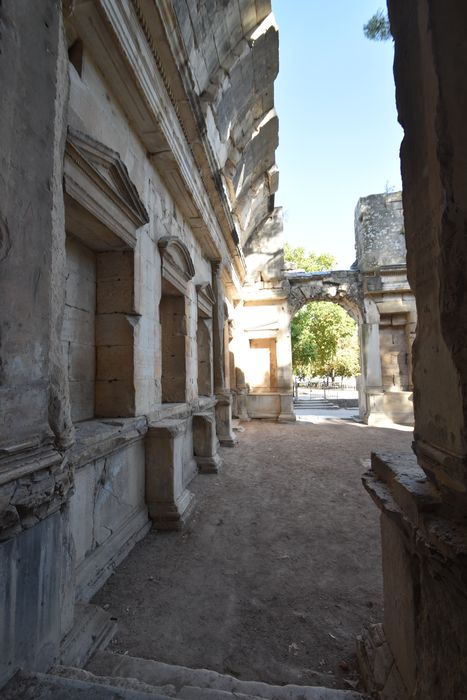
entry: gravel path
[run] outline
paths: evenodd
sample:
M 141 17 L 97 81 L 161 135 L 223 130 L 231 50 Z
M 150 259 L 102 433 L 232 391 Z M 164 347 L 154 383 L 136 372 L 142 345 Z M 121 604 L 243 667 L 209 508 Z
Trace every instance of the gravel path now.
M 220 475 L 199 475 L 189 487 L 197 496 L 197 510 L 187 530 L 182 533 L 151 533 L 131 552 L 93 601 L 105 606 L 119 619 L 119 632 L 110 649 L 132 655 L 229 673 L 243 679 L 348 687 L 354 677 L 354 639 L 365 623 L 382 620 L 382 593 L 378 512 L 359 481 L 371 451 L 409 452 L 412 432 L 372 427 L 337 419 L 313 423 L 280 424 L 256 421 L 244 424 L 237 448 L 221 450 L 226 464 Z

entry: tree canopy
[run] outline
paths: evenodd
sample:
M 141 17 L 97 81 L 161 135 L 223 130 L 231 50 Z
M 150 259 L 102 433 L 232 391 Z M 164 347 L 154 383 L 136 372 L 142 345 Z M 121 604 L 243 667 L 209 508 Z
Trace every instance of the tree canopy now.
M 334 269 L 336 262 L 334 256 L 327 253 L 316 254 L 316 253 L 306 251 L 304 247 L 293 247 L 289 244 L 285 242 L 284 251 L 284 257 L 286 262 L 293 263 L 296 269 L 303 270 L 306 272 L 313 272 Z
M 292 353 L 293 369 L 295 374 L 302 377 L 311 376 L 330 377 L 332 381 L 337 376 L 354 376 L 359 373 L 359 350 L 357 326 L 343 308 L 332 302 L 311 302 L 296 313 L 291 324 Z
M 379 8 L 377 11 L 364 26 L 363 29 L 365 37 L 371 40 L 382 41 L 387 41 L 392 37 L 391 33 L 389 20 L 386 12 Z

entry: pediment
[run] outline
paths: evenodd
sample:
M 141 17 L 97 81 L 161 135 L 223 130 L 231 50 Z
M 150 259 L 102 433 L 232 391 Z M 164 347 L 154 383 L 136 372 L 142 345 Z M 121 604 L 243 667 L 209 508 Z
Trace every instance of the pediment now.
M 208 318 L 212 317 L 212 308 L 215 303 L 215 299 L 213 291 L 211 285 L 208 283 L 204 283 L 196 286 L 197 293 L 198 307 L 201 316 Z
M 162 238 L 158 241 L 158 245 L 161 256 L 162 266 L 162 277 L 174 287 L 182 294 L 186 294 L 188 284 L 195 274 L 195 270 L 188 248 L 181 240 L 174 236 L 168 236 Z
M 127 244 L 134 248 L 136 230 L 149 222 L 149 216 L 129 175 L 125 165 L 117 153 L 91 137 L 69 127 L 65 153 L 65 168 L 64 177 L 66 194 L 85 210 L 93 216 L 112 233 L 119 237 Z

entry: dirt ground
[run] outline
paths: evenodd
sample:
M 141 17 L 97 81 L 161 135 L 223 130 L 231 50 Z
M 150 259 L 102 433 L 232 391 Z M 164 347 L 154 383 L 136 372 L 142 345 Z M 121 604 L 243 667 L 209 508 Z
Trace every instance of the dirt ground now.
M 347 679 L 353 680 L 355 638 L 365 623 L 382 621 L 382 590 L 378 510 L 362 487 L 360 478 L 371 451 L 409 452 L 412 433 L 394 429 L 371 428 L 350 421 L 330 420 L 317 425 L 312 423 L 280 424 L 257 421 L 244 424 L 237 448 L 221 450 L 226 463 L 220 475 L 199 475 L 189 487 L 197 496 L 197 508 L 188 528 L 184 533 L 150 533 L 123 562 L 94 600 L 118 618 L 119 630 L 110 648 L 119 652 L 194 667 L 212 669 L 246 679 L 270 682 L 350 687 Z

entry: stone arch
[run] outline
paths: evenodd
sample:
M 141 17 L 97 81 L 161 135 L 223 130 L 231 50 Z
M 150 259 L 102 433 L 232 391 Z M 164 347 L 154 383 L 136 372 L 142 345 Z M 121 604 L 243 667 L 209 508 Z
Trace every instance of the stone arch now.
M 379 342 L 379 312 L 373 300 L 363 297 L 358 272 L 350 270 L 348 271 L 331 271 L 311 273 L 295 272 L 287 274 L 290 288 L 288 303 L 291 320 L 298 310 L 310 302 L 323 301 L 337 303 L 357 322 L 360 348 L 360 364 L 361 372 L 358 389 L 359 395 L 359 417 L 366 422 L 372 422 L 370 416 L 381 411 L 381 364 Z
M 328 271 L 307 273 L 301 272 L 287 274 L 290 289 L 288 302 L 291 317 L 303 306 L 313 301 L 326 301 L 336 303 L 343 307 L 357 323 L 362 323 L 365 316 L 364 304 L 358 281 L 358 273 L 353 271 Z

